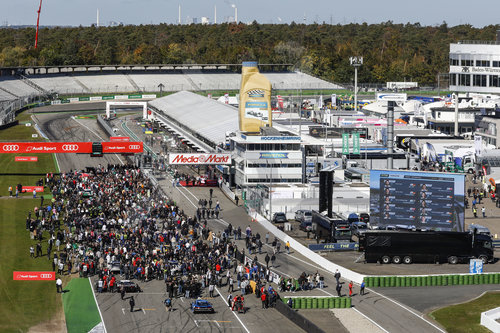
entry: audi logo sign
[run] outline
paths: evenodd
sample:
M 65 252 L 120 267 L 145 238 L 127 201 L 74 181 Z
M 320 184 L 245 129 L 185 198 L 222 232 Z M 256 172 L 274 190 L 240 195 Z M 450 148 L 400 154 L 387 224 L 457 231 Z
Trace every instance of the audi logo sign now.
M 15 153 L 19 154 L 24 153 L 73 153 L 90 154 L 93 152 L 92 148 L 93 142 L 19 142 L 14 143 L 10 142 L 0 142 L 0 153 Z M 102 142 L 103 153 L 138 153 L 143 152 L 143 142 L 126 142 L 122 143 L 118 142 Z
M 28 281 L 39 281 L 41 280 L 46 281 L 55 280 L 55 272 L 49 271 L 14 271 L 13 274 L 13 279 L 15 280 Z
M 212 154 L 169 154 L 169 163 L 176 165 L 222 165 L 231 164 L 231 155 L 226 153 L 216 153 Z
M 4 144 L 2 148 L 3 151 L 8 152 L 15 152 L 19 151 L 19 145 L 11 144 Z
M 66 144 L 62 146 L 62 149 L 65 151 L 77 151 L 79 147 L 77 144 Z

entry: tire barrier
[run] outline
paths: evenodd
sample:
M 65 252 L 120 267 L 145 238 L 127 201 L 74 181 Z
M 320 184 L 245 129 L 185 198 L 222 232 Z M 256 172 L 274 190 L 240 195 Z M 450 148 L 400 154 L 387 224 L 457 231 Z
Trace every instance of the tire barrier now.
M 418 276 L 374 276 L 366 277 L 365 280 L 366 287 L 412 287 L 435 286 L 466 285 L 495 284 L 500 284 L 500 273 L 484 273 L 480 274 L 460 274 L 440 275 Z
M 350 308 L 352 304 L 352 299 L 349 297 L 294 297 L 290 297 L 293 301 L 292 309 L 319 309 L 342 308 Z M 287 304 L 290 298 L 283 298 L 282 300 L 284 304 Z

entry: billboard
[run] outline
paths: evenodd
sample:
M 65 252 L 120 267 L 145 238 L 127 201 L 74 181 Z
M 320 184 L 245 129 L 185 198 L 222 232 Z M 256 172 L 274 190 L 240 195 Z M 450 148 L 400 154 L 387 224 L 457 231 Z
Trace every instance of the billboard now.
M 231 155 L 226 153 L 199 154 L 189 153 L 170 153 L 169 156 L 169 164 L 174 165 L 209 165 L 216 165 L 231 164 Z
M 17 153 L 15 154 L 24 153 L 83 153 L 88 154 L 92 153 L 92 142 L 5 142 L 0 144 L 0 153 Z M 127 142 L 123 143 L 113 142 L 102 142 L 103 153 L 143 153 L 143 142 Z
M 18 162 L 36 162 L 38 161 L 38 157 L 36 156 L 15 156 L 15 161 Z
M 265 76 L 260 73 L 257 66 L 257 62 L 243 62 L 242 67 L 242 76 L 240 90 L 239 117 L 239 127 L 241 132 L 259 133 L 261 127 L 272 126 L 271 95 L 271 83 Z
M 29 281 L 30 280 L 40 281 L 40 280 L 44 281 L 48 281 L 55 280 L 55 272 L 53 271 L 14 271 L 13 274 L 13 280 Z
M 464 231 L 465 208 L 464 204 L 465 194 L 465 174 L 454 174 L 430 172 L 414 172 L 391 170 L 371 170 L 370 175 L 370 224 L 382 227 L 391 226 L 405 228 L 412 228 L 436 230 Z

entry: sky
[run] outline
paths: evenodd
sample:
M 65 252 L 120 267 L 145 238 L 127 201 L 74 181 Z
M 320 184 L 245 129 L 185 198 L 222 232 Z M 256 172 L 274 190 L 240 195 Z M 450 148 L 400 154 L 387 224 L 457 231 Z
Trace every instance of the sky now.
M 134 25 L 163 23 L 174 24 L 178 22 L 179 5 L 181 5 L 181 23 L 192 23 L 195 18 L 200 22 L 202 17 L 207 17 L 212 24 L 214 20 L 214 6 L 217 10 L 217 23 L 226 22 L 230 19 L 234 20 L 236 6 L 238 22 L 249 23 L 255 20 L 259 23 L 271 23 L 275 24 L 296 22 L 309 24 L 316 23 L 338 24 L 363 23 L 374 24 L 389 21 L 396 23 L 418 23 L 428 26 L 440 25 L 445 21 L 450 26 L 469 24 L 478 27 L 494 24 L 499 24 L 500 0 L 370 0 L 341 1 L 335 0 L 253 0 L 247 1 L 233 0 L 68 0 L 43 0 L 40 18 L 40 25 L 51 26 L 89 26 L 96 23 L 99 8 L 100 25 L 108 25 L 111 21 Z M 39 0 L 0 0 L 0 26 L 11 25 L 35 25 Z

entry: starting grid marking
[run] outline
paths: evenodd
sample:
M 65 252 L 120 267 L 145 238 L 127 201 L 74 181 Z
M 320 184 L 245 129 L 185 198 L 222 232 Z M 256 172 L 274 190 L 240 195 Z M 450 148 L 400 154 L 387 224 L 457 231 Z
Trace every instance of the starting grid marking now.
M 142 311 L 144 315 L 145 314 L 147 313 L 144 311 L 156 311 L 156 308 L 138 308 L 133 310 L 135 311 L 133 312 L 138 311 Z M 123 314 L 124 316 L 127 309 L 129 312 L 129 308 L 121 308 Z

